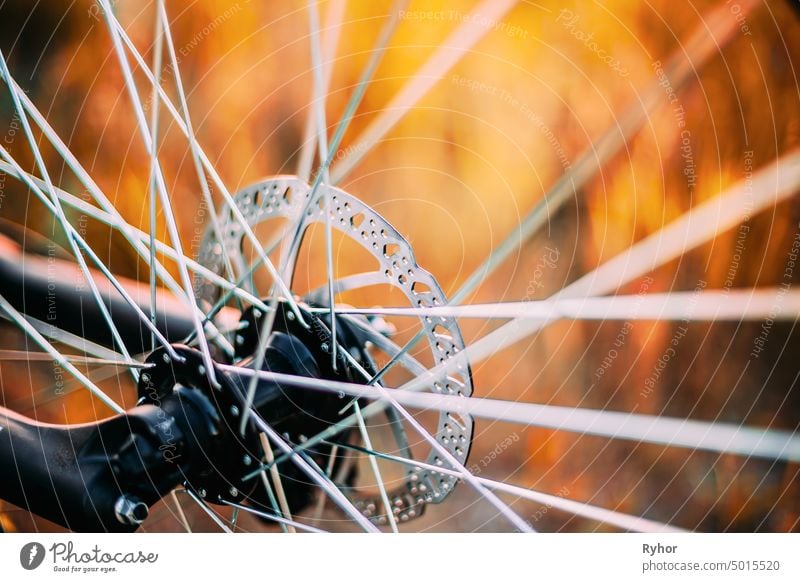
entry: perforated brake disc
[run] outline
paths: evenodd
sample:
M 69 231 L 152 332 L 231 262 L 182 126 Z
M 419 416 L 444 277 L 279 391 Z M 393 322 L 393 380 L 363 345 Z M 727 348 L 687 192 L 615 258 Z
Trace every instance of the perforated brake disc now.
M 380 266 L 377 271 L 343 278 L 335 282 L 334 289 L 338 293 L 371 285 L 388 284 L 402 291 L 410 306 L 423 307 L 446 304 L 446 299 L 434 276 L 418 266 L 409 242 L 372 208 L 340 189 L 321 184 L 315 197 L 330 196 L 331 225 L 372 255 Z M 293 232 L 299 216 L 304 215 L 296 245 L 290 251 L 287 281 L 290 281 L 303 236 L 312 224 L 325 223 L 324 204 L 308 204 L 311 187 L 294 176 L 280 176 L 256 183 L 237 193 L 234 199 L 248 225 L 255 230 L 258 225 L 274 219 L 287 219 Z M 411 465 L 402 485 L 388 492 L 395 516 L 401 522 L 422 514 L 425 504 L 442 502 L 454 488 L 458 477 Z M 218 221 L 223 240 L 220 244 L 211 228 L 207 230 L 199 251 L 198 262 L 221 276 L 225 274 L 224 247 L 234 266 L 241 274 L 246 268 L 242 255 L 244 228 L 227 207 L 220 214 Z M 448 360 L 465 347 L 456 319 L 444 317 L 423 317 L 421 323 L 430 350 L 437 365 Z M 439 415 L 435 439 L 457 459 L 466 461 L 472 437 L 473 423 L 471 418 L 444 412 Z M 464 367 L 431 387 L 435 392 L 469 397 L 473 391 L 469 368 Z M 353 503 L 368 517 L 380 523 L 387 522 L 380 510 L 384 504 L 378 496 L 364 496 L 341 486 Z M 197 289 L 198 299 L 212 305 L 220 299 L 222 292 L 219 286 L 206 282 Z M 407 449 L 402 442 L 404 433 L 398 417 L 389 411 L 388 417 L 400 450 Z M 319 305 L 327 301 L 327 291 L 310 294 L 303 299 Z M 443 461 L 433 448 L 426 461 L 428 465 L 443 466 Z

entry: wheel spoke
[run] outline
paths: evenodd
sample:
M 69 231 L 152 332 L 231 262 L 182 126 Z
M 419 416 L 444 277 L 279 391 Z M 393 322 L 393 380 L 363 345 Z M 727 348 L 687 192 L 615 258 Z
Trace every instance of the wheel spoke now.
M 321 64 L 323 72 L 322 90 L 314 95 L 314 100 L 322 98 L 327 94 L 331 79 L 337 46 L 341 30 L 342 20 L 346 4 L 344 0 L 332 0 L 329 4 L 326 19 L 326 24 L 322 44 L 322 52 L 324 56 Z M 314 149 L 317 143 L 316 107 L 310 106 L 308 112 L 298 164 L 297 175 L 305 182 L 309 182 L 314 156 Z
M 280 511 L 275 512 L 282 514 L 284 519 L 291 520 L 292 516 L 285 493 L 281 477 L 276 466 L 272 465 L 270 470 L 270 474 L 274 487 L 274 491 L 277 495 L 277 501 Z M 274 455 L 273 450 L 265 433 L 261 432 L 259 435 L 259 441 L 265 456 L 266 463 L 271 464 L 274 462 Z M 262 474 L 262 481 L 264 486 L 268 491 L 272 489 L 266 478 L 266 474 Z M 287 527 L 287 533 L 295 533 L 295 529 Z
M 362 308 L 340 307 L 335 311 L 339 315 L 376 315 L 418 317 L 445 317 L 491 319 L 529 319 L 547 321 L 562 319 L 581 320 L 649 320 L 672 321 L 759 321 L 769 318 L 774 320 L 795 321 L 800 313 L 800 292 L 778 287 L 774 288 L 720 290 L 697 292 L 656 293 L 644 295 L 623 295 L 603 297 L 560 298 L 537 301 L 509 302 L 482 304 L 436 306 L 417 308 Z M 311 312 L 328 312 L 327 308 L 312 308 Z
M 316 114 L 317 139 L 320 159 L 324 159 L 328 148 L 326 115 L 325 110 L 325 82 L 323 78 L 323 67 L 321 54 L 319 26 L 316 0 L 309 0 L 308 7 L 311 45 L 312 65 L 314 80 L 314 94 L 313 107 Z M 324 192 L 326 267 L 328 302 L 331 324 L 331 336 L 335 339 L 331 343 L 331 359 L 333 370 L 337 370 L 337 352 L 338 348 L 337 333 L 337 320 L 334 314 L 335 304 L 333 282 L 333 262 L 331 214 L 332 210 L 330 191 L 326 188 Z M 323 183 L 331 183 L 327 165 L 322 166 L 322 177 Z
M 355 397 L 388 402 L 395 402 L 418 409 L 437 410 L 582 434 L 678 447 L 796 462 L 800 461 L 800 435 L 792 431 L 758 428 L 726 423 L 674 418 L 634 413 L 567 407 L 473 397 L 467 398 L 443 394 L 412 392 L 407 388 L 411 383 L 390 391 L 357 384 L 329 381 L 321 381 L 293 376 L 225 366 L 225 369 L 248 376 L 256 375 L 279 383 L 283 386 L 342 393 Z M 366 407 L 363 412 L 365 417 L 376 412 Z
M 117 22 L 112 10 L 109 0 L 97 0 L 102 4 L 110 35 L 132 105 L 142 140 L 153 164 L 153 174 L 155 178 L 156 188 L 164 215 L 171 243 L 176 252 L 179 275 L 184 292 L 191 309 L 191 315 L 195 326 L 207 376 L 212 386 L 218 386 L 220 382 L 216 379 L 214 365 L 207 339 L 203 331 L 203 323 L 200 316 L 184 255 L 182 242 L 157 153 L 157 144 L 152 140 L 145 116 L 143 105 L 133 78 L 132 72 L 116 27 Z M 150 71 L 145 65 L 142 69 Z M 155 86 L 160 86 L 156 81 Z
M 223 244 L 224 238 L 219 222 L 216 207 L 212 198 L 207 177 L 203 168 L 199 153 L 200 149 L 194 129 L 192 125 L 187 101 L 184 89 L 172 36 L 171 28 L 163 0 L 159 0 L 158 4 L 159 18 L 163 30 L 174 79 L 174 83 L 178 95 L 187 137 L 189 143 L 196 174 L 201 187 L 202 196 L 209 211 L 212 229 L 214 234 L 221 246 L 223 263 L 229 280 L 233 281 L 235 278 L 232 264 L 228 252 L 227 246 Z M 161 84 L 157 84 L 153 91 L 154 95 L 158 93 L 157 88 Z
M 390 527 L 394 533 L 398 533 L 397 524 L 387 492 L 375 457 L 371 455 L 368 459 L 371 469 L 375 478 Z M 371 450 L 373 448 L 360 406 L 357 401 L 353 400 L 353 407 L 357 418 L 359 431 L 366 448 Z
M 157 227 L 157 199 L 155 175 L 155 160 L 151 158 L 150 162 L 148 192 L 149 222 L 149 247 L 150 251 L 149 270 L 150 300 L 150 313 L 151 321 L 155 326 L 157 313 L 156 247 L 155 243 Z M 163 48 L 163 28 L 161 19 L 157 15 L 155 19 L 153 65 L 152 69 L 158 87 L 161 83 Z M 159 119 L 160 108 L 158 91 L 155 87 L 151 92 L 150 138 L 153 143 L 158 143 Z M 151 348 L 155 350 L 156 340 L 156 335 L 151 333 Z M 162 6 L 164 0 L 157 0 L 157 12 Z
M 233 533 L 232 531 L 217 514 L 206 502 L 193 491 L 190 489 L 185 489 L 186 494 L 206 513 L 223 532 L 228 533 Z

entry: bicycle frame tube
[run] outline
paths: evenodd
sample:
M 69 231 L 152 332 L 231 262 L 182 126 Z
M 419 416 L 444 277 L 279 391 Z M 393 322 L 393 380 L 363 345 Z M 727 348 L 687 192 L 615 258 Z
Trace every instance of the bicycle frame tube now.
M 17 243 L 0 234 L 0 293 L 19 311 L 53 326 L 109 348 L 116 348 L 111 334 L 94 297 L 81 272 L 75 263 L 57 258 L 53 255 L 45 257 L 23 253 Z M 99 271 L 95 281 L 124 343 L 131 354 L 143 353 L 150 350 L 150 332 L 144 325 L 136 311 Z M 170 342 L 179 342 L 194 330 L 191 314 L 186 306 L 162 290 L 157 299 L 156 326 Z M 133 280 L 118 277 L 119 281 L 145 314 L 149 314 L 150 306 L 149 287 Z
M 77 425 L 51 425 L 37 422 L 0 407 L 0 467 L 6 468 L 0 482 L 0 498 L 75 531 L 127 532 L 135 530 L 147 516 L 149 506 L 185 479 L 185 473 L 191 464 L 201 462 L 202 452 L 208 445 L 209 432 L 203 429 L 208 405 L 196 391 L 182 390 L 163 400 L 159 406 L 141 405 L 122 414 L 97 423 Z

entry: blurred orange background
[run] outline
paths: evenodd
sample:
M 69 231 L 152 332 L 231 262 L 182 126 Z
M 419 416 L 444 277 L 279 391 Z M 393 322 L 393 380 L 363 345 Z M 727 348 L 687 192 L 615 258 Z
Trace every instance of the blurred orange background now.
M 677 51 L 699 66 L 698 56 L 680 43 L 705 24 L 709 38 L 719 33 L 705 20 L 714 9 L 737 22 L 730 42 L 720 48 L 677 94 L 690 138 L 693 180 L 687 180 L 682 131 L 667 97 L 633 140 L 507 261 L 467 301 L 484 302 L 543 299 L 760 167 L 800 145 L 800 98 L 797 75 L 800 52 L 800 19 L 795 2 L 704 2 L 652 0 L 644 2 L 519 3 L 437 83 L 340 185 L 384 215 L 411 243 L 420 265 L 434 274 L 447 294 L 452 294 L 588 147 L 629 108 L 656 79 L 654 64 Z M 670 322 L 562 322 L 472 368 L 477 396 L 725 421 L 793 430 L 798 429 L 798 343 L 793 324 L 775 324 L 766 351 L 754 362 L 748 357 L 761 323 L 691 324 L 671 361 L 645 397 L 642 391 L 679 325 Z M 800 529 L 800 491 L 797 465 L 623 442 L 478 420 L 471 463 L 478 463 L 509 435 L 514 443 L 482 470 L 482 475 L 689 528 L 718 531 L 792 531 Z M 198 138 L 232 193 L 266 175 L 295 173 L 313 86 L 306 3 L 197 0 L 187 4 L 167 2 L 182 76 Z M 90 3 L 58 1 L 35 5 L 15 0 L 0 6 L 1 48 L 18 80 L 128 221 L 146 230 L 148 161 L 103 18 Z M 340 157 L 479 2 L 410 2 L 343 141 Z M 331 135 L 371 53 L 392 5 L 391 1 L 346 3 L 326 106 Z M 752 217 L 732 284 L 735 288 L 778 285 L 800 215 L 800 204 L 792 200 Z M 728 279 L 740 231 L 734 228 L 621 290 L 630 293 L 722 288 Z M 194 248 L 201 195 L 186 140 L 164 114 L 161 157 L 185 246 Z M 503 520 L 469 505 L 471 492 L 459 490 L 451 508 L 446 503 L 413 525 L 424 530 L 503 530 Z M 87 236 L 117 273 L 147 281 L 147 269 L 123 240 L 91 222 Z M 8 179 L 0 216 L 51 236 L 53 224 L 44 210 Z M 116 14 L 149 63 L 153 40 L 153 4 L 119 1 Z M 513 506 L 544 531 L 587 531 L 603 527 L 526 501 Z M 466 319 L 462 326 L 467 345 L 497 325 Z M 87 397 L 75 393 L 70 420 L 94 417 Z M 68 171 L 53 171 L 63 188 L 80 196 L 82 188 Z M 34 166 L 21 138 L 8 147 L 27 168 Z M 0 103 L 6 137 L 13 126 L 11 103 L 5 95 Z M 337 270 L 354 272 L 356 258 L 337 254 Z M 319 2 L 324 36 L 331 1 Z M 54 151 L 44 148 L 53 169 L 64 170 Z M 150 94 L 144 75 L 134 71 L 141 93 Z M 29 378 L 45 378 L 48 370 L 24 369 Z M 13 382 L 5 379 L 6 400 L 13 400 Z M 4 364 L 4 379 L 21 372 Z M 168 240 L 162 216 L 158 236 Z M 325 269 L 323 256 L 309 269 Z

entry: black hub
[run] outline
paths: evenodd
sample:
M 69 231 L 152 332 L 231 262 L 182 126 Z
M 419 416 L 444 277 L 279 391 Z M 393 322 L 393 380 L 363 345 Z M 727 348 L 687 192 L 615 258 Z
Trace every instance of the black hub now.
M 242 434 L 240 429 L 250 377 L 227 372 L 215 366 L 216 386 L 211 386 L 200 351 L 176 344 L 175 349 L 184 361 L 175 361 L 163 347 L 155 351 L 146 360 L 153 366 L 140 376 L 139 393 L 142 403 L 159 406 L 176 398 L 193 400 L 193 409 L 202 408 L 205 414 L 177 415 L 185 440 L 180 459 L 175 459 L 183 470 L 187 486 L 209 502 L 249 502 L 271 510 L 264 485 L 252 475 L 264 461 L 257 424 L 251 415 Z M 334 370 L 330 351 L 332 343 L 329 321 L 304 308 L 300 310 L 305 326 L 285 302 L 278 302 L 272 330 L 267 341 L 262 370 L 276 373 L 349 382 L 364 382 L 363 377 L 341 352 Z M 347 398 L 339 394 L 284 387 L 272 380 L 258 379 L 252 409 L 290 445 L 296 445 L 342 419 L 340 411 L 347 403 Z M 235 341 L 235 365 L 254 369 L 259 336 L 266 314 L 254 307 L 243 312 Z M 306 507 L 314 497 L 315 485 L 293 462 L 287 460 L 277 466 L 290 509 L 294 513 Z M 337 319 L 338 345 L 365 369 L 374 373 L 357 334 L 345 320 Z M 320 468 L 328 466 L 330 445 L 321 444 L 304 451 Z M 167 448 L 162 452 L 166 457 L 177 453 Z M 352 482 L 356 475 L 350 474 L 347 481 Z M 277 457 L 281 452 L 273 445 Z

